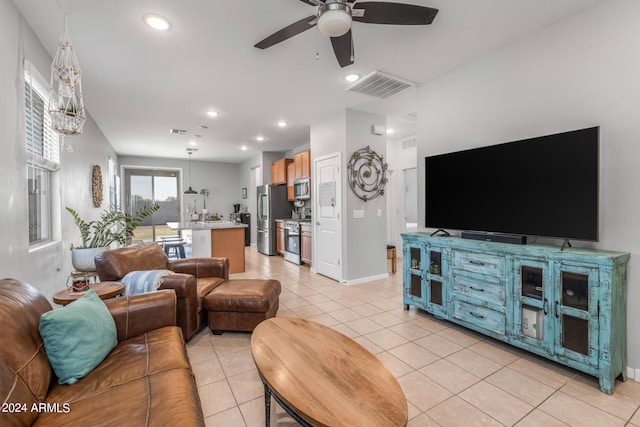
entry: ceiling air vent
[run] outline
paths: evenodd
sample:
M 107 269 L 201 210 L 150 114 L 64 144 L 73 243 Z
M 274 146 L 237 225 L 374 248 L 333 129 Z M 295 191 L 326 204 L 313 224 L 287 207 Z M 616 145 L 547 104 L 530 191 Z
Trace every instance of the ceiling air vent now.
M 169 130 L 170 134 L 176 134 L 183 135 L 187 133 L 187 130 L 185 130 L 172 128 Z
M 394 95 L 416 85 L 414 83 L 385 73 L 379 71 L 375 71 L 364 77 L 348 87 L 347 90 L 365 94 L 384 99 Z
M 410 137 L 409 137 L 402 139 L 402 149 L 405 150 L 416 147 L 416 136 L 412 136 Z

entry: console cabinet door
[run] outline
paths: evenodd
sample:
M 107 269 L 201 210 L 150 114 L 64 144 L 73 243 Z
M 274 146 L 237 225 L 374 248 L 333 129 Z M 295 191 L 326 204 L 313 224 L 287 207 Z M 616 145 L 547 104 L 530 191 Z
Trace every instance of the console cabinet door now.
M 425 281 L 426 273 L 423 268 L 426 264 L 425 245 L 420 243 L 406 242 L 403 246 L 403 271 L 404 303 L 406 307 L 410 304 L 426 310 L 426 285 Z
M 527 346 L 531 351 L 547 353 L 549 355 L 553 354 L 554 338 L 554 319 L 550 311 L 554 293 L 551 277 L 551 268 L 548 262 L 538 260 L 515 258 L 514 263 L 514 297 L 515 301 L 514 320 L 514 338 Z
M 445 317 L 447 304 L 447 289 L 445 275 L 449 272 L 448 257 L 449 251 L 443 248 L 427 244 L 425 255 L 428 262 L 428 268 L 426 268 L 425 293 L 427 312 Z
M 557 263 L 554 270 L 555 292 L 553 296 L 553 305 L 550 309 L 554 319 L 555 327 L 555 345 L 554 349 L 555 355 L 591 366 L 598 366 L 599 330 L 598 318 L 599 284 L 599 269 L 594 266 L 567 265 L 562 263 Z

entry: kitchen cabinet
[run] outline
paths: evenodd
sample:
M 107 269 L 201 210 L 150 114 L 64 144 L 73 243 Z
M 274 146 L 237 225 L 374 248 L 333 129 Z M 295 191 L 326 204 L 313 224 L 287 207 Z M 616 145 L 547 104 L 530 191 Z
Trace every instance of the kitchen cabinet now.
M 305 151 L 298 153 L 294 155 L 295 173 L 295 179 L 301 178 L 310 177 L 310 150 L 305 150 Z
M 229 273 L 240 273 L 245 272 L 245 228 L 244 224 L 235 224 L 228 227 L 210 227 L 192 228 L 192 257 L 196 258 L 203 257 L 223 257 L 229 259 Z M 188 225 L 186 227 L 194 227 Z
M 403 234 L 403 301 L 407 310 L 411 304 L 437 316 L 598 378 L 601 391 L 611 394 L 617 377 L 626 378 L 626 275 L 629 253 L 541 245 L 519 245 L 434 236 L 421 232 Z
M 295 168 L 295 164 L 294 163 L 290 163 L 288 164 L 287 165 L 287 200 L 292 201 L 296 200 L 295 199 L 294 190 Z
M 312 260 L 312 239 L 311 224 L 301 223 L 301 255 L 300 257 L 301 261 L 311 266 Z
M 271 163 L 271 184 L 287 184 L 287 165 L 295 160 L 288 158 L 284 158 L 277 161 Z
M 284 234 L 283 221 L 281 220 L 276 220 L 276 251 L 279 255 L 283 255 L 284 253 Z

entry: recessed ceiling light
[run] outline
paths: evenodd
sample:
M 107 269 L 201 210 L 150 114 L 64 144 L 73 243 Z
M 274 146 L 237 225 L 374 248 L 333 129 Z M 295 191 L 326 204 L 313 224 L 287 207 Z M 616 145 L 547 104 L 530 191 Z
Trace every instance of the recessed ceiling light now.
M 210 110 L 205 113 L 210 117 L 216 117 L 220 114 L 218 112 L 213 110 Z
M 242 145 L 241 148 L 241 150 L 245 151 L 249 148 L 245 145 Z
M 356 74 L 349 74 L 344 77 L 344 79 L 348 82 L 354 82 L 360 79 L 360 75 Z
M 168 20 L 160 15 L 154 14 L 148 14 L 143 17 L 145 23 L 150 27 L 156 30 L 161 31 L 165 31 L 169 30 L 171 26 Z
M 261 142 L 265 140 L 265 137 L 260 135 L 261 136 L 257 136 L 256 139 L 256 140 Z
M 395 130 L 391 128 L 387 128 L 386 133 L 388 134 L 392 134 L 396 131 Z
M 197 146 L 197 142 L 192 140 L 192 141 L 189 142 L 189 145 L 193 146 Z
M 281 121 L 283 120 L 279 121 L 278 120 L 277 125 L 280 127 L 285 127 L 289 124 L 285 121 Z

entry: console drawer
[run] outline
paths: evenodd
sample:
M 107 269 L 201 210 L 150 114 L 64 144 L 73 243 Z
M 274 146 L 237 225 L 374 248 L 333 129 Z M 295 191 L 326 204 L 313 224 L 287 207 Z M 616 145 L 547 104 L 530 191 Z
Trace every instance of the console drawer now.
M 505 258 L 493 255 L 473 252 L 454 250 L 452 254 L 452 264 L 454 268 L 493 276 L 498 277 L 504 277 L 505 271 Z
M 482 307 L 459 300 L 453 300 L 453 317 L 468 324 L 474 325 L 476 326 L 492 332 L 504 335 L 506 330 L 505 321 L 505 314 L 483 307 Z
M 457 294 L 466 296 L 470 298 L 488 302 L 499 306 L 504 307 L 506 300 L 506 288 L 503 282 L 496 280 L 496 283 L 489 281 L 476 279 L 465 275 L 457 274 L 454 272 L 452 277 L 453 281 L 453 292 Z

